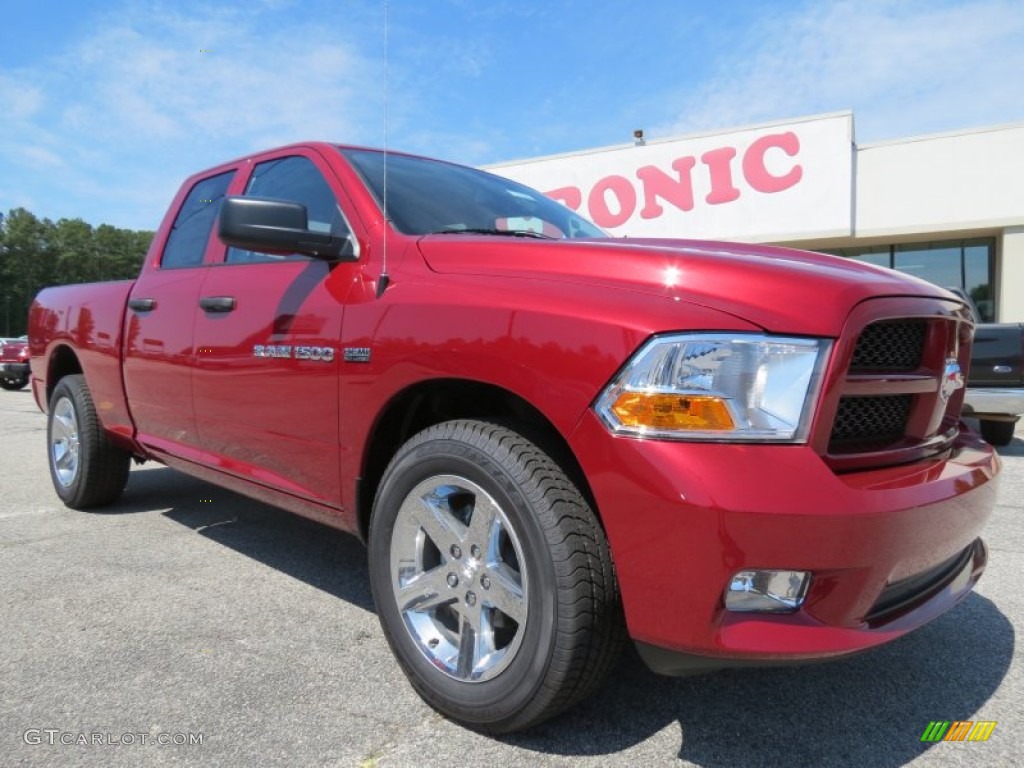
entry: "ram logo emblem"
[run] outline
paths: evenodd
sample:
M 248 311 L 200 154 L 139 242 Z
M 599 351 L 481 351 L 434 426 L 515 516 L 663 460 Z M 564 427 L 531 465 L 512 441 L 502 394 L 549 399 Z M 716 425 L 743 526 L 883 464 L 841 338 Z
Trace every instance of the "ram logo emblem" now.
M 947 358 L 944 369 L 940 386 L 940 395 L 943 402 L 946 402 L 953 393 L 964 386 L 964 377 L 956 358 Z

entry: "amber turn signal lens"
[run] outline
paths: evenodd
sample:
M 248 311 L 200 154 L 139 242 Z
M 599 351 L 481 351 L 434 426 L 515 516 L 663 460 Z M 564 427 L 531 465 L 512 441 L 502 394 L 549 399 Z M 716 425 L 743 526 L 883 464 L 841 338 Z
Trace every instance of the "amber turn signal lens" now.
M 734 429 L 734 422 L 723 399 L 716 396 L 634 392 L 624 392 L 616 399 L 611 409 L 624 427 L 677 430 L 707 430 L 721 431 Z

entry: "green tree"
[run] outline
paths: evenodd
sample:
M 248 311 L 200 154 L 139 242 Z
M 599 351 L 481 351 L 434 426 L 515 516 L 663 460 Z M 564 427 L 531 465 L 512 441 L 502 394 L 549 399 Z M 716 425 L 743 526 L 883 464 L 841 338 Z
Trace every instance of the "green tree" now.
M 87 282 L 100 279 L 96 269 L 96 254 L 93 239 L 94 232 L 92 226 L 80 219 L 61 219 L 56 223 L 53 241 L 56 261 L 55 263 L 54 276 L 57 281 L 69 283 Z
M 137 275 L 153 237 L 154 232 L 123 229 L 107 225 L 95 227 L 80 219 L 62 219 L 55 223 L 47 219 L 40 219 L 22 207 L 0 215 L 0 313 L 2 336 L 17 336 L 26 332 L 28 309 L 34 297 L 43 288 L 50 285 L 133 278 Z
M 49 220 L 40 220 L 22 207 L 10 211 L 3 221 L 2 277 L 4 288 L 5 335 L 18 335 L 25 332 L 28 308 L 39 287 L 48 283 L 51 272 L 53 256 L 51 248 L 53 225 Z

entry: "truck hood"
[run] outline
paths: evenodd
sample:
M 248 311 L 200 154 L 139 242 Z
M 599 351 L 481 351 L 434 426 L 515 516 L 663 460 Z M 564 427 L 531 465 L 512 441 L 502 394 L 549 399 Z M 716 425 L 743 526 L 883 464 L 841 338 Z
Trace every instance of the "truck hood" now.
M 468 235 L 428 235 L 419 240 L 419 247 L 430 269 L 441 274 L 487 275 L 506 278 L 537 279 L 636 291 L 724 311 L 771 332 L 837 336 L 850 310 L 863 300 L 881 296 L 926 296 L 957 300 L 955 296 L 927 282 L 889 270 L 848 259 L 786 248 L 705 241 L 654 239 L 554 240 Z

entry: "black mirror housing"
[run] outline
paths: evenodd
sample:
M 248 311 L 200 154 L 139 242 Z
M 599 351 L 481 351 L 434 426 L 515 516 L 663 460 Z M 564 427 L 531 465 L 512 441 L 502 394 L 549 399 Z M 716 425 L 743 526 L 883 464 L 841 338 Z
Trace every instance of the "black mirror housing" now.
M 218 237 L 227 245 L 248 250 L 284 253 L 300 253 L 326 260 L 356 261 L 352 238 L 348 236 L 339 237 L 326 232 L 308 230 L 308 217 L 306 207 L 296 202 L 269 198 L 229 196 L 222 201 L 219 218 Z

